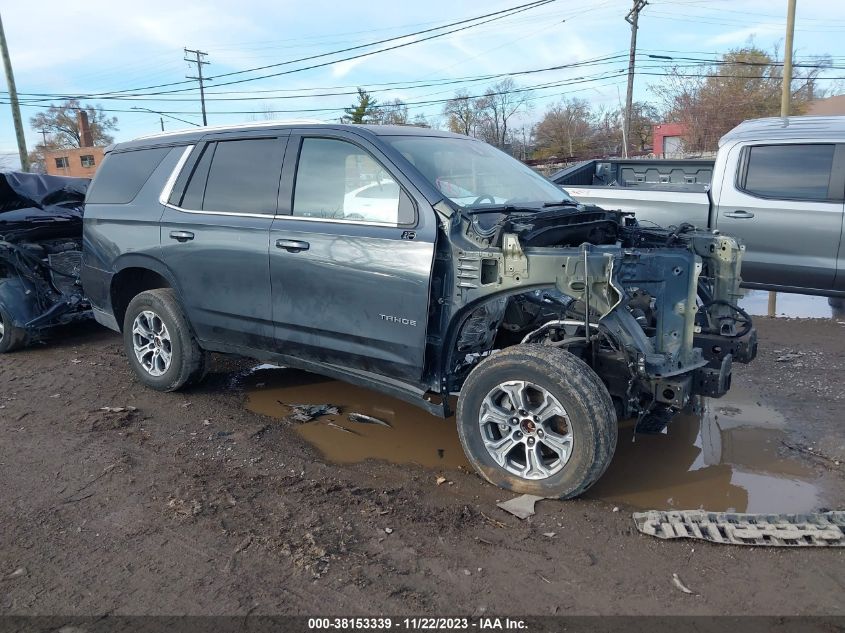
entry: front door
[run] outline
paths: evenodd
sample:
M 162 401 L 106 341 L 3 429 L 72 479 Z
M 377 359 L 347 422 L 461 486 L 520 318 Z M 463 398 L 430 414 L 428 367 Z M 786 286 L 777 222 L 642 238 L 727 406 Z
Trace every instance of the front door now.
M 272 342 L 273 334 L 269 264 L 269 232 L 276 210 L 285 138 L 268 136 L 247 138 L 220 138 L 198 145 L 177 181 L 161 220 L 162 257 L 176 279 L 179 292 L 189 319 L 202 342 L 247 347 L 260 347 Z
M 430 280 L 436 231 L 433 210 L 377 148 L 354 134 L 339 132 L 331 134 L 291 136 L 286 157 L 282 189 L 278 215 L 270 230 L 270 271 L 273 290 L 273 315 L 278 351 L 303 358 L 366 371 L 411 383 L 421 378 L 425 352 Z
M 769 145 L 735 146 L 729 155 L 717 208 L 716 226 L 722 233 L 742 239 L 746 246 L 742 269 L 743 281 L 760 284 L 825 290 L 833 287 L 843 220 L 843 181 L 840 166 L 845 158 L 845 147 L 830 143 L 786 143 Z

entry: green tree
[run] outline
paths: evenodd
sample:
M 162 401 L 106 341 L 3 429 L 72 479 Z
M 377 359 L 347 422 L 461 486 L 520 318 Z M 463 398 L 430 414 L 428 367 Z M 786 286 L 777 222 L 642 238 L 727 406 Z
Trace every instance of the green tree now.
M 378 114 L 377 103 L 368 92 L 361 88 L 358 88 L 358 101 L 350 107 L 345 109 L 345 114 L 341 119 L 343 123 L 364 124 L 374 122 L 378 119 Z

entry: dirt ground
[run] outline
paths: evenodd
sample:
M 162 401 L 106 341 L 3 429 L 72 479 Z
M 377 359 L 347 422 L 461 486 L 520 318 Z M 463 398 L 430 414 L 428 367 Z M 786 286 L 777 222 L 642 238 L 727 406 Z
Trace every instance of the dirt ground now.
M 631 519 L 632 504 L 600 498 L 539 502 L 536 515 L 523 522 L 497 508 L 495 502 L 512 496 L 488 485 L 466 470 L 374 461 L 338 464 L 328 461 L 287 421 L 246 410 L 247 390 L 260 388 L 249 370 L 256 362 L 218 357 L 206 383 L 186 393 L 164 394 L 145 389 L 133 378 L 117 336 L 92 324 L 64 331 L 50 343 L 0 358 L 0 614 L 101 614 L 398 614 L 535 615 L 558 614 L 845 614 L 845 549 L 758 549 L 654 539 L 638 534 Z M 735 368 L 734 385 L 779 412 L 785 422 L 780 442 L 764 449 L 820 481 L 818 506 L 845 508 L 842 370 L 845 366 L 845 325 L 829 320 L 760 320 L 761 352 L 757 362 Z M 625 479 L 634 492 L 664 458 L 659 453 L 637 461 Z M 675 573 L 694 594 L 683 594 L 671 581 Z

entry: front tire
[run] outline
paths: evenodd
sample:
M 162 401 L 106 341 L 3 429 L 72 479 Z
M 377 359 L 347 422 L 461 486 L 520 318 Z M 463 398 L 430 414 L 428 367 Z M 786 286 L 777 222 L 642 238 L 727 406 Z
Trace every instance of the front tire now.
M 200 381 L 207 371 L 207 353 L 201 349 L 173 290 L 168 288 L 144 291 L 132 299 L 125 314 L 123 332 L 125 350 L 131 366 L 140 380 L 147 386 L 160 391 L 173 391 Z
M 618 423 L 611 397 L 601 380 L 587 364 L 570 353 L 554 347 L 527 344 L 510 347 L 484 360 L 471 372 L 462 389 L 457 406 L 458 433 L 466 455 L 478 473 L 489 482 L 507 490 L 551 498 L 572 498 L 580 495 L 596 482 L 608 466 L 615 450 L 618 432 Z

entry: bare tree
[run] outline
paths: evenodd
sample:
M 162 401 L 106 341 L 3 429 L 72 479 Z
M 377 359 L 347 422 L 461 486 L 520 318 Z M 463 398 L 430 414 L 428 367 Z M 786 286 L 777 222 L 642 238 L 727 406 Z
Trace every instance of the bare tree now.
M 699 69 L 691 73 L 688 67 L 675 67 L 668 72 L 668 77 L 661 84 L 651 86 L 652 91 L 661 99 L 667 120 L 684 123 L 686 130 L 684 140 L 686 149 L 693 152 L 712 151 L 717 148 L 719 138 L 743 120 L 768 116 L 777 116 L 780 111 L 780 98 L 782 82 L 782 67 L 777 61 L 778 52 L 768 53 L 751 45 L 726 53 L 719 63 Z M 791 91 L 792 113 L 797 114 L 804 112 L 810 101 L 819 96 L 817 81 L 819 73 L 830 64 L 830 57 L 817 58 L 815 67 L 795 66 Z
M 419 113 L 413 118 L 412 125 L 417 127 L 430 128 L 436 127 L 435 123 L 428 117 L 421 113 Z
M 409 122 L 408 106 L 401 99 L 394 99 L 394 100 L 378 107 L 375 112 L 373 120 L 374 123 L 385 125 L 407 125 Z
M 569 157 L 582 156 L 590 150 L 591 141 L 593 137 L 592 114 L 589 103 L 585 99 L 573 98 L 569 99 L 563 98 L 561 102 L 550 107 L 535 128 L 536 141 L 541 157 Z
M 83 109 L 87 114 L 94 145 L 108 145 L 114 142 L 114 138 L 107 133 L 117 129 L 117 118 L 107 116 L 100 106 L 82 105 L 77 99 L 68 99 L 57 105 L 50 105 L 46 111 L 38 113 L 30 119 L 30 127 L 37 132 L 46 131 L 50 139 L 49 144 L 56 148 L 76 148 L 81 146 L 82 139 L 78 121 L 78 112 Z
M 652 104 L 644 102 L 634 102 L 632 105 L 631 120 L 629 133 L 630 137 L 628 140 L 629 147 L 633 147 L 635 151 L 644 152 L 647 148 L 651 146 L 653 135 L 653 126 L 660 121 L 660 115 L 657 107 Z
M 463 134 L 474 137 L 480 118 L 479 110 L 476 99 L 470 96 L 466 90 L 459 90 L 453 98 L 448 100 L 444 106 L 443 113 L 446 116 L 448 129 L 453 132 Z
M 508 139 L 509 123 L 514 116 L 521 111 L 526 112 L 531 110 L 530 96 L 531 92 L 520 89 L 510 77 L 498 82 L 486 90 L 484 96 L 478 101 L 478 105 L 483 114 L 481 118 L 484 123 L 486 140 L 501 148 L 505 147 Z

